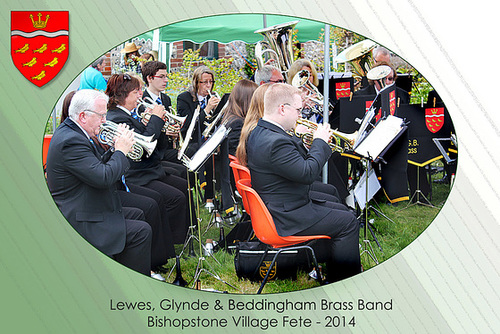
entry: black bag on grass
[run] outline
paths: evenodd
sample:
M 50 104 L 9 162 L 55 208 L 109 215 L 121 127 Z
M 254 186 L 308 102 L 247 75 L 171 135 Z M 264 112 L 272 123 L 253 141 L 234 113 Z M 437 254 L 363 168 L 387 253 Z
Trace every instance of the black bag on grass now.
M 256 241 L 240 242 L 236 243 L 235 266 L 236 274 L 240 279 L 245 278 L 255 282 L 263 280 L 275 254 L 279 250 L 270 247 L 262 242 L 255 240 Z M 312 268 L 310 252 L 304 249 L 296 250 L 282 251 L 278 257 L 269 275 L 268 280 L 289 278 L 295 280 L 299 269 L 309 272 Z

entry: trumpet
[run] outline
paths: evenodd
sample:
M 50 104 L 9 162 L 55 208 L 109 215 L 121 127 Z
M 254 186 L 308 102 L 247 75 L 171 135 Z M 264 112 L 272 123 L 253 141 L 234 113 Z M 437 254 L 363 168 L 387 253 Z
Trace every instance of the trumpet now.
M 165 114 L 166 120 L 165 125 L 162 130 L 164 132 L 170 131 L 171 132 L 178 132 L 183 125 L 187 117 L 187 116 L 182 117 L 177 115 L 175 110 L 169 106 L 170 113 L 168 110 Z M 138 104 L 150 109 L 153 109 L 157 104 L 152 101 L 152 99 L 147 97 L 146 99 L 149 99 L 150 102 L 147 102 L 142 99 L 138 99 Z M 143 124 L 147 125 L 152 114 L 147 112 L 143 112 L 140 116 Z M 174 125 L 179 125 L 179 129 L 175 129 Z
M 304 88 L 308 93 L 308 99 L 314 102 L 322 108 L 323 106 L 324 98 L 317 88 L 317 87 L 312 84 L 309 80 L 310 76 L 310 72 L 306 70 L 301 70 L 293 77 L 292 81 L 292 85 L 298 88 Z M 329 110 L 333 110 L 333 106 L 329 102 Z
M 357 136 L 357 131 L 353 133 L 349 134 L 343 133 L 339 131 L 330 129 L 330 137 L 328 143 L 332 151 L 336 151 L 340 153 L 347 151 L 352 149 L 355 143 L 355 140 Z M 313 134 L 309 132 L 301 133 L 297 132 L 296 127 L 292 135 L 299 137 L 306 146 L 309 147 L 312 145 L 313 138 Z M 302 125 L 313 131 L 314 131 L 318 128 L 318 124 L 311 121 L 304 119 L 300 118 L 296 120 L 296 125 Z
M 148 158 L 152 154 L 156 146 L 157 142 L 156 140 L 152 141 L 154 136 L 147 137 L 136 133 L 134 133 L 134 138 L 135 142 L 131 150 L 126 156 L 135 161 L 139 161 L 144 153 L 145 150 Z M 115 147 L 114 146 L 114 142 L 116 137 L 120 135 L 118 128 L 118 124 L 108 120 L 103 124 L 101 124 L 99 132 L 97 137 L 99 141 L 103 144 Z

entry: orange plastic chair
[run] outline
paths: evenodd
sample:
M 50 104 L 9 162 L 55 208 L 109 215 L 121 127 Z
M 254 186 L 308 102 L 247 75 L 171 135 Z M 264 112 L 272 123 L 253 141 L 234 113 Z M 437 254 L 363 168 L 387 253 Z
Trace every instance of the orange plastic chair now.
M 260 294 L 268 278 L 270 272 L 274 265 L 279 254 L 284 251 L 302 249 L 307 249 L 311 252 L 317 281 L 321 283 L 322 281 L 314 251 L 309 245 L 297 245 L 306 242 L 313 241 L 319 239 L 331 239 L 330 236 L 324 235 L 298 236 L 282 236 L 278 235 L 273 219 L 267 208 L 262 200 L 255 190 L 250 185 L 250 179 L 240 179 L 237 183 L 237 188 L 246 200 L 250 209 L 251 222 L 254 232 L 258 239 L 269 246 L 279 249 L 275 254 L 257 294 Z
M 228 155 L 230 162 L 235 162 L 239 164 L 240 164 L 238 160 L 234 155 L 228 154 Z
M 235 161 L 231 161 L 230 166 L 232 169 L 236 186 L 238 191 L 242 197 L 242 200 L 243 206 L 245 210 L 249 215 L 250 213 L 250 209 L 246 200 L 246 197 L 242 194 L 238 188 L 238 181 L 242 179 L 251 179 L 250 172 L 248 168 L 242 165 Z
M 47 157 L 48 149 L 50 145 L 50 142 L 52 138 L 52 134 L 48 135 L 45 135 L 44 137 L 42 151 L 42 160 L 44 168 L 45 170 L 46 165 L 46 161 Z

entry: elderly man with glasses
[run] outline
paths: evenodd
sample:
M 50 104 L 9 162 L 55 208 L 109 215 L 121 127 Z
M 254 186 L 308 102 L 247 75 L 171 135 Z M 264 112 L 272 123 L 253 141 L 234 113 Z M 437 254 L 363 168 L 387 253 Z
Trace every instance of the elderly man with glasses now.
M 94 90 L 83 90 L 77 91 L 72 99 L 69 109 L 69 116 L 56 130 L 51 141 L 47 158 L 47 183 L 54 200 L 61 212 L 80 235 L 100 251 L 126 266 L 132 269 L 149 276 L 151 267 L 151 226 L 138 218 L 145 215 L 141 212 L 125 219 L 117 189 L 117 184 L 130 166 L 126 156 L 134 145 L 133 132 L 123 125 L 119 126 L 117 135 L 114 141 L 114 153 L 104 161 L 91 138 L 98 134 L 100 126 L 105 122 L 108 98 L 104 93 Z

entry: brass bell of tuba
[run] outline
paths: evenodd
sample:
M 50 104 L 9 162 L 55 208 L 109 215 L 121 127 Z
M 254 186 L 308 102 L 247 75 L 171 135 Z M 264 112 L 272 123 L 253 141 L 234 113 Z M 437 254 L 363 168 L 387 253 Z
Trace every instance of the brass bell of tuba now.
M 294 27 L 300 21 L 292 21 L 290 22 L 284 23 L 261 29 L 254 31 L 254 33 L 258 33 L 264 36 L 266 40 L 257 42 L 255 49 L 255 56 L 258 69 L 262 69 L 267 60 L 274 59 L 273 66 L 280 70 L 285 78 L 286 79 L 286 75 L 293 61 L 292 35 Z
M 357 136 L 357 132 L 349 134 L 343 133 L 339 131 L 331 129 L 330 132 L 330 136 L 328 144 L 332 150 L 341 153 L 352 149 L 355 143 L 355 140 Z M 293 129 L 293 134 L 301 139 L 304 144 L 308 147 L 312 146 L 313 138 L 313 134 L 309 132 L 301 133 L 297 132 L 296 127 L 294 131 Z M 304 119 L 300 118 L 296 120 L 296 125 L 302 125 L 311 130 L 314 131 L 318 128 L 318 124 L 314 122 Z
M 134 138 L 135 142 L 131 150 L 126 156 L 135 161 L 140 160 L 143 155 L 145 150 L 148 158 L 152 154 L 156 146 L 157 142 L 156 140 L 152 141 L 153 135 L 149 137 L 134 133 Z M 114 147 L 114 142 L 116 137 L 120 135 L 118 128 L 118 124 L 108 120 L 103 124 L 101 124 L 99 132 L 97 137 L 99 141 L 103 144 L 108 145 Z
M 349 62 L 353 68 L 353 73 L 355 78 L 360 82 L 362 77 L 366 76 L 369 70 L 373 67 L 374 61 L 370 51 L 375 48 L 377 44 L 369 39 L 365 39 L 347 48 L 335 57 L 334 61 L 337 63 L 344 63 Z

